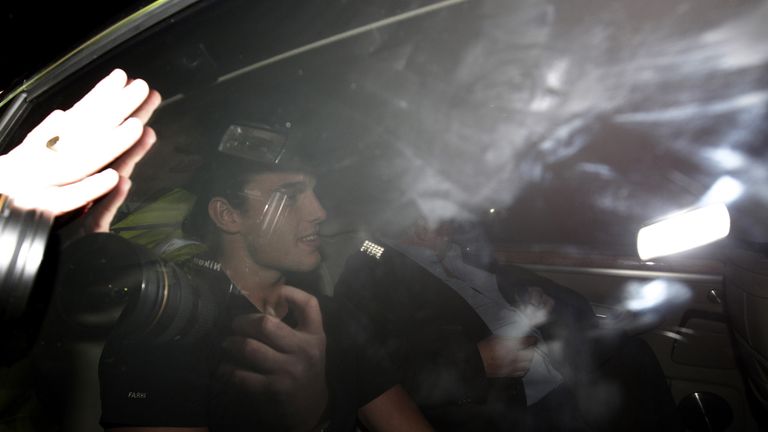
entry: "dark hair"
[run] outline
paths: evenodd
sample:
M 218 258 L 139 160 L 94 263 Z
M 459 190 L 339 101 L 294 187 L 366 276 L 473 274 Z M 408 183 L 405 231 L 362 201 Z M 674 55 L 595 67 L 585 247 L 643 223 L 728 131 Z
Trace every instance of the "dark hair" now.
M 209 216 L 208 211 L 209 202 L 215 197 L 224 197 L 233 208 L 240 210 L 245 209 L 246 197 L 241 193 L 251 178 L 260 173 L 276 170 L 276 168 L 238 158 L 221 155 L 209 161 L 200 168 L 199 173 L 187 188 L 191 192 L 197 196 L 195 202 L 183 221 L 182 230 L 185 236 L 198 240 L 207 244 L 215 254 L 217 250 L 218 229 Z

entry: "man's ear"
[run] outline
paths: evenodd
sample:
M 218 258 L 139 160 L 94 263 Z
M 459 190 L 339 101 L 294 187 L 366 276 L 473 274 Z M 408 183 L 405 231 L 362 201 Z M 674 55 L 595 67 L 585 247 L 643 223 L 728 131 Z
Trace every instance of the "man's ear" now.
M 208 208 L 208 212 L 209 216 L 219 229 L 229 234 L 234 234 L 239 232 L 241 228 L 240 223 L 241 223 L 240 214 L 237 210 L 233 208 L 227 200 L 221 197 L 214 197 L 209 201 Z

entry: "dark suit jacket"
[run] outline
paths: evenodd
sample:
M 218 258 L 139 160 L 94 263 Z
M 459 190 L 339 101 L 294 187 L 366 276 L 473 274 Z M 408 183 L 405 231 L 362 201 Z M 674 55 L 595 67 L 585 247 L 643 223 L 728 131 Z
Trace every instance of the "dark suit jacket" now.
M 403 385 L 438 430 L 509 430 L 519 424 L 519 411 L 525 408 L 525 395 L 520 379 L 487 379 L 477 346 L 478 342 L 491 335 L 491 331 L 468 303 L 443 281 L 400 252 L 379 242 L 386 247 L 379 259 L 360 251 L 349 257 L 335 289 L 335 295 L 346 299 L 370 318 L 380 339 L 399 369 Z M 526 295 L 528 286 L 538 286 L 555 301 L 551 320 L 540 329 L 547 341 L 562 341 L 562 355 L 555 358 L 555 365 L 567 380 L 589 364 L 590 347 L 587 336 L 597 323 L 588 301 L 578 294 L 523 268 L 508 266 L 495 269 L 499 288 L 506 301 L 513 305 Z

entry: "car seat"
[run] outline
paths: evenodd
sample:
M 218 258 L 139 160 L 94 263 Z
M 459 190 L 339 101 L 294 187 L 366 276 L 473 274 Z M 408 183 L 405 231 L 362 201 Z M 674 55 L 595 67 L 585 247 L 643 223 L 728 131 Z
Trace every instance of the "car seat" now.
M 759 251 L 740 248 L 734 248 L 729 252 L 725 270 L 724 284 L 726 311 L 729 317 L 735 348 L 746 383 L 747 391 L 755 418 L 764 427 L 768 427 L 766 420 L 768 409 L 768 255 Z

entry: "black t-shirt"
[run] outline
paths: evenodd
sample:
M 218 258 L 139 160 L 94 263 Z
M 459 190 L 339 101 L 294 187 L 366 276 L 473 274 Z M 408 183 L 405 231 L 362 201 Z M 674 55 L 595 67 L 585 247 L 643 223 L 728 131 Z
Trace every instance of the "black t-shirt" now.
M 206 281 L 201 285 L 215 295 L 204 300 L 214 304 L 217 311 L 216 323 L 193 337 L 169 338 L 147 338 L 125 337 L 117 333 L 111 336 L 104 347 L 99 368 L 102 408 L 101 424 L 105 427 L 207 427 L 211 430 L 271 430 L 270 423 L 257 407 L 250 406 L 247 395 L 227 395 L 227 389 L 216 376 L 221 356 L 220 343 L 230 332 L 230 321 L 239 314 L 257 311 L 244 296 L 230 289 L 230 282 L 221 272 L 194 271 L 194 279 Z M 385 354 L 372 339 L 367 321 L 353 308 L 342 300 L 318 295 L 326 338 L 326 377 L 329 393 L 327 416 L 332 431 L 354 431 L 357 410 L 396 384 L 396 377 Z M 179 334 L 190 334 L 189 330 L 180 330 Z

